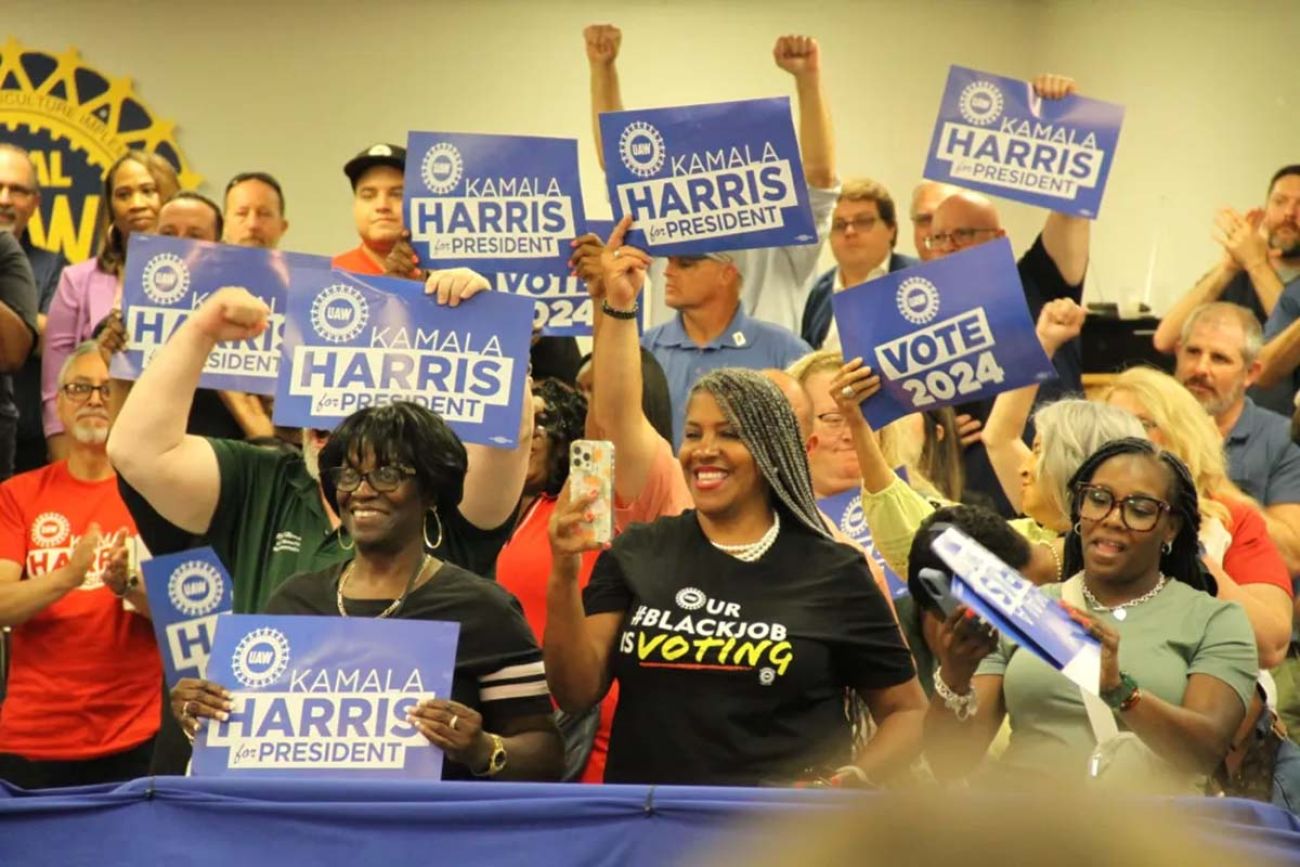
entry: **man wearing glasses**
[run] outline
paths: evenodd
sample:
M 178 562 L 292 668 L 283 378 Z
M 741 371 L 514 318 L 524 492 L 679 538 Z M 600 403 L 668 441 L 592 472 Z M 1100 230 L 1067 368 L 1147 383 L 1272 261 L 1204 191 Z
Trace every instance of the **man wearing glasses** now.
M 12 628 L 10 677 L 0 724 L 0 778 L 28 789 L 129 780 L 146 774 L 160 717 L 162 673 L 142 585 L 134 574 L 131 552 L 138 542 L 135 524 L 120 496 L 105 447 L 111 424 L 109 374 L 96 342 L 88 341 L 71 353 L 60 374 L 56 408 L 71 442 L 68 457 L 0 484 L 0 625 Z
M 1036 321 L 1045 304 L 1059 298 L 1069 298 L 1081 304 L 1090 246 L 1090 220 L 1050 211 L 1040 234 L 1016 264 L 1031 317 Z M 963 190 L 944 199 L 936 209 L 926 244 L 934 258 L 941 258 L 1006 235 L 994 204 L 986 196 Z M 1041 404 L 1082 390 L 1082 363 L 1080 338 L 1075 338 L 1059 348 L 1052 360 L 1059 378 L 1040 387 L 1038 399 Z M 965 448 L 966 486 L 988 495 L 1002 515 L 1011 515 L 1011 509 L 991 469 L 982 444 L 974 443 Z M 1077 91 L 1074 80 L 1064 76 L 1042 75 L 1033 80 L 1034 91 L 1043 99 L 1060 99 Z M 987 417 L 992 400 L 959 406 L 957 410 L 982 423 Z
M 898 234 L 895 201 L 883 185 L 870 179 L 862 178 L 845 181 L 833 212 L 830 228 L 830 245 L 837 267 L 824 272 L 813 284 L 803 315 L 801 335 L 813 348 L 838 349 L 840 345 L 831 302 L 832 294 L 875 278 L 917 264 L 918 259 L 894 252 Z

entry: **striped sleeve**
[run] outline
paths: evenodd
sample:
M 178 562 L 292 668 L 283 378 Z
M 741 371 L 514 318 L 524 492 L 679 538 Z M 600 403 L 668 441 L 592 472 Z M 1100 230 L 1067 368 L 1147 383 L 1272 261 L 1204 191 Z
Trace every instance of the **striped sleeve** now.
M 479 698 L 485 704 L 492 702 L 535 697 L 549 697 L 543 663 L 540 659 L 536 661 L 506 666 L 479 677 Z

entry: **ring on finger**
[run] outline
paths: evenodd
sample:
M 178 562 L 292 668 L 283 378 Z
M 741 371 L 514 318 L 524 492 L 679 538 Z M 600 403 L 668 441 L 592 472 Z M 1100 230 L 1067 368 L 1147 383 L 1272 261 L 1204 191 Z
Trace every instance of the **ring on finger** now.
M 622 252 L 622 248 L 617 248 L 614 252 L 614 257 L 617 257 L 615 258 L 621 257 Z
M 196 703 L 192 698 L 191 700 L 187 700 L 182 709 L 182 717 L 193 718 L 194 714 L 192 707 L 197 707 Z
M 841 388 L 841 395 L 845 397 L 851 397 L 855 395 L 855 390 L 853 386 L 849 385 L 846 385 Z
M 455 714 L 453 714 L 450 719 L 449 726 L 453 731 L 458 729 L 459 716 Z

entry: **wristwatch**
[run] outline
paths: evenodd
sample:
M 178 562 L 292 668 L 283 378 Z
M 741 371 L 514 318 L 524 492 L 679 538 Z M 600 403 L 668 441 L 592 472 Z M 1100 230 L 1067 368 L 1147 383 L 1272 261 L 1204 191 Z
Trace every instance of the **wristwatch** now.
M 1138 685 L 1134 678 L 1125 672 L 1120 672 L 1120 683 L 1116 688 L 1100 691 L 1100 697 L 1111 709 L 1122 712 L 1128 710 L 1138 702 L 1141 696 Z
M 474 775 L 478 777 L 490 778 L 495 776 L 505 769 L 508 757 L 504 742 L 500 735 L 488 732 L 488 737 L 492 740 L 493 749 L 485 769 L 481 771 L 474 771 Z

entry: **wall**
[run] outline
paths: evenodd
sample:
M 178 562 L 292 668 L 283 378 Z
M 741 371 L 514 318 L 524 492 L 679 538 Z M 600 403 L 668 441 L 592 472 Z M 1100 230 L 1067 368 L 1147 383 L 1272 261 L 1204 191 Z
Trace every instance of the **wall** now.
M 624 31 L 622 83 L 628 105 L 665 105 L 791 93 L 790 79 L 771 63 L 771 44 L 780 32 L 809 32 L 821 41 L 843 175 L 872 174 L 904 201 L 919 176 L 947 66 L 955 63 L 1026 78 L 1041 70 L 1072 74 L 1086 93 L 1127 105 L 1126 125 L 1096 234 L 1089 300 L 1114 300 L 1121 291 L 1141 289 L 1152 244 L 1158 239 L 1154 299 L 1161 308 L 1210 264 L 1217 252 L 1208 237 L 1214 208 L 1229 203 L 1244 208 L 1261 202 L 1267 176 L 1282 163 L 1300 161 L 1300 81 L 1294 61 L 1300 29 L 1300 3 L 1291 0 L 1090 2 L 916 0 L 912 2 L 665 0 L 628 5 L 508 0 L 474 2 L 255 2 L 7 0 L 3 29 L 26 44 L 55 52 L 76 45 L 87 64 L 113 76 L 130 76 L 151 110 L 178 123 L 180 143 L 212 194 L 237 170 L 266 169 L 282 178 L 288 198 L 288 248 L 328 254 L 354 246 L 349 189 L 340 167 L 354 152 L 375 141 L 403 141 L 409 128 L 579 136 L 587 200 L 594 216 L 609 212 L 591 144 L 581 27 L 614 15 Z M 1007 203 L 1003 218 L 1019 248 L 1030 243 L 1043 213 Z M 903 232 L 899 249 L 910 250 L 910 234 Z

